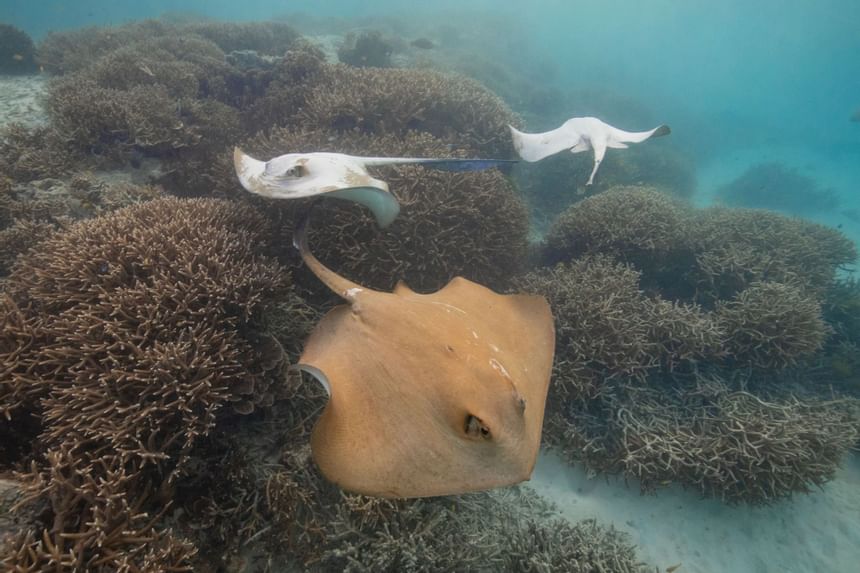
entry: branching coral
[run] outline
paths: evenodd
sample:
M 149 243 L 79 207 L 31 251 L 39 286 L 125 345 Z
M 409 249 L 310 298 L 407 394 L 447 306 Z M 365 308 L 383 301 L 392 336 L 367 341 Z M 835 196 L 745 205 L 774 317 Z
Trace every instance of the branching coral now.
M 37 500 L 48 500 L 54 522 L 37 533 L 32 529 L 23 531 L 0 547 L 2 564 L 10 570 L 27 571 L 48 569 L 78 571 L 138 571 L 152 573 L 160 571 L 191 571 L 190 561 L 197 551 L 188 541 L 175 537 L 170 530 L 160 530 L 154 527 L 167 507 L 153 514 L 146 513 L 151 506 L 153 494 L 140 467 L 124 468 L 114 460 L 82 460 L 66 449 L 48 452 L 46 469 L 42 472 L 33 467 L 20 505 Z
M 573 572 L 604 570 L 630 573 L 645 571 L 644 564 L 637 561 L 634 549 L 624 535 L 589 520 L 576 524 L 548 518 L 549 510 L 531 494 L 515 490 L 507 494 L 482 494 L 435 500 L 419 500 L 384 509 L 380 517 L 368 521 L 366 515 L 377 516 L 379 509 L 368 500 L 354 499 L 335 516 L 330 528 L 334 540 L 322 555 L 320 562 L 324 569 L 355 572 L 386 571 L 416 571 L 427 572 L 459 570 L 517 572 L 540 572 L 561 569 Z M 349 505 L 360 508 L 350 510 Z
M 563 212 L 553 224 L 545 240 L 545 258 L 551 263 L 570 260 L 584 255 L 605 254 L 634 264 L 638 269 L 652 273 L 658 273 L 661 267 L 677 264 L 678 260 L 688 259 L 691 246 L 691 228 L 688 221 L 688 208 L 681 202 L 653 188 L 645 187 L 618 187 L 578 202 Z
M 618 378 L 631 378 L 643 382 L 649 372 L 659 367 L 670 372 L 695 361 L 718 356 L 723 334 L 714 322 L 697 307 L 672 303 L 659 299 L 648 299 L 638 288 L 639 272 L 604 256 L 589 257 L 524 276 L 517 282 L 520 289 L 545 295 L 550 302 L 556 321 L 556 352 L 554 393 L 562 400 L 578 400 L 593 397 L 607 380 Z
M 312 230 L 311 240 L 320 259 L 352 279 L 373 288 L 390 289 L 401 278 L 417 290 L 436 290 L 458 274 L 498 289 L 519 268 L 526 250 L 527 214 L 507 179 L 495 171 L 454 174 L 424 169 L 418 165 L 377 169 L 379 177 L 386 181 L 401 204 L 401 213 L 390 227 L 381 231 L 361 206 L 333 200 L 324 204 L 315 216 L 326 223 Z M 405 137 L 337 133 L 329 131 L 305 132 L 276 130 L 265 136 L 258 136 L 242 146 L 247 152 L 263 158 L 302 150 L 329 151 L 376 156 L 407 155 L 433 157 L 452 156 L 450 150 L 441 142 L 426 134 L 409 134 Z M 232 165 L 225 162 L 214 176 L 219 192 L 227 195 L 248 194 L 236 183 Z M 279 209 L 289 228 L 304 203 L 293 201 L 272 201 L 266 210 Z M 288 231 L 284 231 L 284 246 L 288 248 Z
M 730 502 L 769 503 L 818 486 L 831 479 L 842 458 L 855 444 L 857 437 L 856 423 L 838 402 L 800 401 L 791 397 L 764 399 L 743 391 L 732 391 L 717 379 L 699 379 L 696 385 L 669 390 L 621 385 L 605 392 L 602 406 L 589 411 L 571 407 L 560 420 L 556 417 L 549 438 L 569 455 L 597 471 L 622 474 L 639 479 L 643 491 L 652 491 L 662 484 L 676 482 L 696 488 L 704 495 Z
M 827 327 L 822 318 L 821 305 L 817 300 L 794 286 L 771 282 L 756 282 L 738 294 L 735 299 L 718 304 L 716 311 L 717 322 L 728 335 L 725 341 L 725 349 L 731 362 L 737 366 L 768 370 L 779 370 L 799 363 L 821 349 L 827 334 Z
M 699 299 L 710 304 L 716 300 L 729 299 L 755 281 L 771 281 L 797 285 L 813 294 L 821 295 L 833 281 L 837 270 L 854 262 L 857 257 L 856 247 L 847 237 L 837 230 L 822 225 L 761 210 L 710 208 L 696 213 L 694 217 L 696 264 L 690 279 L 695 286 Z
M 34 537 L 18 539 L 20 551 L 11 558 L 13 564 L 28 564 L 40 554 L 59 556 L 89 570 L 133 568 L 185 567 L 194 549 L 156 526 L 177 477 L 187 470 L 193 447 L 212 430 L 226 408 L 244 414 L 269 405 L 286 391 L 283 350 L 255 327 L 255 317 L 266 301 L 285 286 L 283 270 L 255 252 L 265 245 L 267 221 L 252 208 L 223 201 L 163 199 L 137 205 L 72 227 L 49 238 L 16 264 L 8 282 L 4 320 L 13 327 L 11 337 L 4 328 L 4 377 L 0 403 L 13 421 L 20 415 L 40 415 L 43 427 L 38 443 L 46 450 L 44 466 L 34 465 L 28 476 L 31 498 L 50 499 L 53 524 Z
M 516 117 L 500 99 L 475 81 L 462 76 L 448 75 L 426 70 L 402 69 L 355 68 L 340 65 L 332 67 L 309 97 L 300 113 L 300 126 L 309 129 L 331 129 L 341 132 L 354 130 L 379 135 L 390 134 L 403 137 L 409 130 L 426 132 L 476 154 L 492 157 L 507 157 L 513 154 L 508 124 L 517 124 Z
M 128 148 L 135 147 L 149 152 L 164 153 L 198 145 L 203 141 L 206 129 L 213 129 L 220 134 L 232 134 L 234 138 L 239 132 L 238 113 L 228 106 L 214 102 L 201 102 L 196 100 L 178 101 L 171 98 L 167 88 L 160 85 L 139 85 L 127 90 L 118 90 L 102 87 L 90 80 L 80 77 L 59 80 L 52 89 L 46 104 L 55 126 L 74 139 L 77 146 L 97 152 L 106 153 L 116 146 Z
M 10 181 L 0 184 L 0 276 L 7 275 L 16 257 L 47 237 L 54 231 L 69 225 L 73 220 L 87 218 L 129 205 L 158 197 L 162 193 L 159 188 L 119 182 L 111 183 L 100 181 L 94 176 L 84 173 L 79 173 L 66 180 L 46 179 L 24 184 L 20 183 L 14 184 Z
M 0 173 L 14 180 L 23 181 L 63 176 L 71 172 L 81 156 L 55 127 L 41 127 L 29 129 L 21 125 L 12 124 L 0 129 Z
M 297 41 L 299 34 L 286 24 L 274 22 L 240 23 L 199 22 L 184 24 L 171 24 L 164 21 L 146 20 L 112 28 L 93 27 L 61 32 L 52 32 L 38 45 L 37 60 L 47 71 L 57 74 L 71 73 L 88 67 L 104 55 L 124 46 L 168 36 L 187 39 L 192 42 L 197 38 L 203 38 L 215 44 L 223 51 L 250 50 L 273 55 L 280 55 Z

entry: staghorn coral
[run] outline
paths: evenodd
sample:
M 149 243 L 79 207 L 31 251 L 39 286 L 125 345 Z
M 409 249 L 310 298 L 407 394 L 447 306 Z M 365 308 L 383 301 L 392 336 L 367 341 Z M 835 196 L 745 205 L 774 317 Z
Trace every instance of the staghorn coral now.
M 337 52 L 339 61 L 354 67 L 376 67 L 380 68 L 391 67 L 391 57 L 393 50 L 392 45 L 384 40 L 381 32 L 377 30 L 372 30 L 367 32 L 347 34 Z
M 283 22 L 263 21 L 261 22 L 195 22 L 178 28 L 179 33 L 183 35 L 194 34 L 202 37 L 214 43 L 222 50 L 227 53 L 243 50 L 252 50 L 261 54 L 276 56 L 281 56 L 301 41 L 301 36 L 294 28 Z
M 633 264 L 641 271 L 655 275 L 688 259 L 691 248 L 691 229 L 688 219 L 689 209 L 682 203 L 652 187 L 617 187 L 578 202 L 563 212 L 554 222 L 545 240 L 544 257 L 550 264 L 561 261 L 568 261 L 585 255 L 604 254 Z
M 799 400 L 790 396 L 762 398 L 744 391 L 733 391 L 719 379 L 698 377 L 694 385 L 670 389 L 646 388 L 623 384 L 606 391 L 600 404 L 592 404 L 586 409 L 574 406 L 552 420 L 548 439 L 570 458 L 583 462 L 593 471 L 620 473 L 638 480 L 643 491 L 654 491 L 658 486 L 673 482 L 695 488 L 707 497 L 714 497 L 730 503 L 765 504 L 805 492 L 828 481 L 857 438 L 856 422 L 839 401 Z
M 64 176 L 74 170 L 75 166 L 82 158 L 80 152 L 74 149 L 60 132 L 53 127 L 38 127 L 29 129 L 20 124 L 9 124 L 0 129 L 0 173 L 13 180 L 24 182 L 39 179 Z
M 35 54 L 35 46 L 30 36 L 23 31 L 9 24 L 0 23 L 0 74 L 25 74 L 37 71 L 34 58 Z
M 87 218 L 115 210 L 125 206 L 153 199 L 161 195 L 161 189 L 154 187 L 136 185 L 121 181 L 114 181 L 109 178 L 110 174 L 95 174 L 80 172 L 65 180 L 53 179 L 44 179 L 23 184 L 9 181 L 0 186 L 0 277 L 8 274 L 17 256 L 47 237 L 54 231 L 67 227 L 73 220 Z
M 728 358 L 734 365 L 772 371 L 786 368 L 808 359 L 822 347 L 829 329 L 822 318 L 821 303 L 795 286 L 771 282 L 755 282 L 741 292 L 733 300 L 718 303 L 715 314 L 718 324 L 728 334 L 724 343 Z
M 391 571 L 439 572 L 452 570 L 518 572 L 537 572 L 561 569 L 574 572 L 607 570 L 630 573 L 646 571 L 644 565 L 636 559 L 635 551 L 623 534 L 590 521 L 573 524 L 553 517 L 550 509 L 532 493 L 515 488 L 505 492 L 406 502 L 374 501 L 354 497 L 341 506 L 330 526 L 335 543 L 330 543 L 319 559 L 322 569 L 354 572 Z
M 622 376 L 644 379 L 645 373 L 656 364 L 655 347 L 649 337 L 649 328 L 644 315 L 645 300 L 638 288 L 639 273 L 630 267 L 617 263 L 606 257 L 598 256 L 560 265 L 524 276 L 516 282 L 518 289 L 546 296 L 554 313 L 556 329 L 556 352 L 553 390 L 565 399 L 587 398 L 597 392 L 604 379 Z
M 224 52 L 211 42 L 195 37 L 164 36 L 159 38 L 148 39 L 121 47 L 96 60 L 85 70 L 75 75 L 91 80 L 100 87 L 108 89 L 128 90 L 141 85 L 162 85 L 171 97 L 181 99 L 212 97 L 229 103 L 228 83 L 239 81 L 237 72 L 226 63 Z
M 144 20 L 117 27 L 87 27 L 61 32 L 51 32 L 38 44 L 36 58 L 38 63 L 48 72 L 59 75 L 75 72 L 86 68 L 102 56 L 125 45 L 170 33 L 175 29 L 169 24 L 152 20 Z
M 57 82 L 52 88 L 45 105 L 56 128 L 70 137 L 78 147 L 105 154 L 118 146 L 120 152 L 135 148 L 154 154 L 170 152 L 210 142 L 206 138 L 214 133 L 222 136 L 235 138 L 240 133 L 238 112 L 228 106 L 215 101 L 186 100 L 177 101 L 171 97 L 167 89 L 160 85 L 138 85 L 126 90 L 105 89 L 87 78 L 75 76 Z
M 526 250 L 527 213 L 506 178 L 496 171 L 452 174 L 409 165 L 376 170 L 401 203 L 401 213 L 391 226 L 382 231 L 359 205 L 333 200 L 323 204 L 315 217 L 326 222 L 311 231 L 311 240 L 320 259 L 352 279 L 373 288 L 390 289 L 401 278 L 414 289 L 430 291 L 440 288 L 458 274 L 492 287 L 501 288 L 518 269 Z M 298 132 L 282 129 L 257 137 L 242 146 L 247 152 L 263 158 L 302 150 L 329 151 L 376 156 L 403 155 L 444 157 L 453 155 L 444 144 L 428 135 L 411 133 L 404 137 L 357 134 L 338 134 L 330 131 Z M 248 196 L 236 182 L 232 165 L 226 157 L 213 177 L 217 192 L 229 196 Z M 274 200 L 267 203 L 266 210 L 276 210 L 286 222 L 282 235 L 285 248 L 289 248 L 289 232 L 297 213 L 305 208 L 307 202 Z M 298 275 L 296 280 L 303 284 L 315 285 L 315 280 Z
M 771 281 L 797 285 L 815 296 L 821 296 L 835 278 L 836 271 L 854 262 L 857 257 L 856 245 L 839 231 L 822 225 L 761 210 L 710 208 L 695 213 L 691 222 L 696 231 L 694 239 L 696 264 L 689 274 L 689 280 L 695 288 L 697 298 L 706 304 L 729 299 L 756 281 Z
M 140 468 L 124 468 L 114 460 L 82 460 L 64 448 L 47 452 L 47 467 L 42 472 L 34 467 L 28 476 L 19 508 L 35 501 L 48 501 L 52 523 L 41 528 L 30 528 L 23 530 L 0 545 L 0 556 L 3 566 L 10 570 L 24 571 L 52 569 L 58 571 L 138 571 L 150 573 L 161 571 L 191 571 L 190 561 L 197 551 L 188 541 L 174 536 L 170 530 L 161 530 L 155 526 L 168 506 L 149 515 L 146 510 L 152 505 L 152 493 Z
M 285 286 L 281 268 L 255 253 L 266 236 L 268 222 L 252 208 L 223 201 L 164 199 L 134 206 L 69 228 L 51 237 L 16 265 L 9 279 L 2 315 L 5 325 L 0 346 L 4 376 L 0 391 L 0 407 L 13 424 L 22 416 L 38 415 L 42 426 L 38 444 L 44 451 L 27 474 L 27 500 L 47 500 L 51 505 L 43 529 L 20 535 L 3 551 L 6 565 L 37 568 L 52 559 L 71 569 L 135 571 L 190 570 L 195 547 L 161 525 L 178 479 L 193 466 L 192 451 L 225 415 L 225 408 L 244 414 L 269 405 L 289 391 L 284 375 L 286 357 L 278 342 L 257 327 L 258 308 Z
M 835 281 L 828 290 L 823 305 L 823 317 L 832 330 L 832 335 L 828 338 L 825 349 L 825 362 L 829 367 L 830 377 L 839 381 L 853 383 L 855 388 L 860 388 L 860 317 L 860 281 L 852 276 Z
M 309 96 L 300 112 L 298 126 L 307 129 L 331 129 L 342 133 L 354 130 L 379 135 L 390 134 L 403 137 L 410 130 L 426 132 L 436 137 L 453 143 L 471 153 L 492 157 L 507 157 L 513 154 L 508 124 L 518 124 L 517 118 L 499 98 L 475 81 L 462 76 L 443 74 L 427 70 L 360 68 L 339 65 L 331 66 Z
M 166 37 L 172 37 L 193 42 L 197 39 L 203 39 L 217 46 L 221 51 L 250 50 L 273 55 L 281 55 L 299 39 L 298 33 L 286 24 L 274 22 L 225 23 L 217 22 L 198 22 L 178 24 L 155 20 L 145 20 L 116 27 L 90 27 L 69 31 L 49 33 L 40 43 L 37 50 L 37 61 L 48 71 L 55 74 L 67 74 L 87 68 L 103 56 L 124 46 Z
M 640 273 L 603 255 L 585 258 L 528 274 L 517 280 L 517 287 L 524 291 L 542 294 L 549 300 L 556 322 L 556 350 L 554 391 L 560 402 L 594 397 L 606 382 L 613 379 L 633 379 L 643 384 L 649 373 L 659 368 L 671 372 L 702 359 L 712 359 L 719 356 L 723 333 L 713 320 L 698 307 L 668 302 L 659 298 L 647 298 L 639 289 Z
M 57 228 L 54 224 L 43 221 L 16 220 L 9 226 L 0 230 L 0 277 L 8 274 L 17 256 L 35 245 L 40 241 L 50 236 Z

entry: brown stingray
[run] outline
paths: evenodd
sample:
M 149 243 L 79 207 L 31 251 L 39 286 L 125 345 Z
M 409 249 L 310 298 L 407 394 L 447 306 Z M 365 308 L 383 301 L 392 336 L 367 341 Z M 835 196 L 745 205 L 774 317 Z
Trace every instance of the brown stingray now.
M 549 305 L 541 296 L 501 295 L 459 276 L 435 294 L 417 294 L 401 283 L 390 293 L 368 290 L 332 272 L 308 251 L 303 224 L 294 240 L 306 264 L 325 284 L 349 303 L 331 310 L 312 332 L 297 367 L 319 379 L 331 396 L 310 438 L 314 459 L 325 476 L 345 490 L 382 497 L 418 497 L 456 494 L 513 484 L 530 478 L 537 458 L 554 349 L 554 327 Z

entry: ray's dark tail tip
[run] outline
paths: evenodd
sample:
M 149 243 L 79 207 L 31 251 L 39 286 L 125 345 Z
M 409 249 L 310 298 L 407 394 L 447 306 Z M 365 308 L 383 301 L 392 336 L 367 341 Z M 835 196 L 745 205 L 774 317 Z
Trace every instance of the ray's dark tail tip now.
M 653 137 L 658 137 L 667 135 L 671 133 L 671 130 L 669 126 L 664 124 L 664 125 L 659 126 L 652 136 Z

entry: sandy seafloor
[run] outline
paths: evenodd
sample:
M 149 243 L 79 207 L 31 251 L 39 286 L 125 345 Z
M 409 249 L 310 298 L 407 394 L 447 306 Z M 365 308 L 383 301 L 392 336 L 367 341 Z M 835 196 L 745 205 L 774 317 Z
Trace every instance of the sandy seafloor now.
M 671 485 L 654 495 L 641 495 L 636 481 L 603 476 L 589 478 L 582 467 L 572 467 L 552 453 L 543 452 L 529 485 L 541 495 L 553 501 L 563 516 L 573 521 L 594 518 L 629 534 L 636 545 L 639 557 L 649 564 L 658 566 L 660 572 L 680 563 L 677 573 L 848 573 L 860 570 L 860 456 L 853 454 L 845 462 L 834 479 L 819 490 L 768 506 L 758 507 L 727 505 L 717 500 L 704 500 L 694 491 Z
M 555 504 L 562 516 L 574 522 L 593 517 L 603 524 L 611 524 L 630 535 L 642 560 L 662 571 L 680 563 L 677 573 L 860 572 L 860 454 L 849 456 L 833 481 L 820 490 L 766 507 L 728 506 L 716 500 L 702 500 L 695 492 L 672 486 L 659 491 L 657 495 L 640 495 L 636 481 L 602 476 L 589 478 L 583 468 L 569 466 L 552 453 L 543 452 L 529 486 Z M 769 160 L 785 160 L 793 166 L 802 158 L 809 174 L 841 191 L 845 206 L 860 209 L 860 194 L 848 192 L 860 189 L 860 163 L 837 161 L 824 155 L 809 159 L 808 150 L 767 148 L 736 150 L 699 167 L 699 192 L 695 198 L 698 205 L 708 204 L 714 189 L 738 176 L 753 163 Z M 0 126 L 15 122 L 30 126 L 44 123 L 44 114 L 40 101 L 46 82 L 45 76 L 0 76 Z M 831 225 L 843 224 L 842 231 L 860 243 L 860 223 L 832 214 L 818 220 Z
M 41 124 L 45 122 L 44 113 L 40 99 L 46 87 L 47 77 L 42 75 L 12 76 L 0 75 L 0 126 L 12 123 L 19 123 L 29 127 Z

